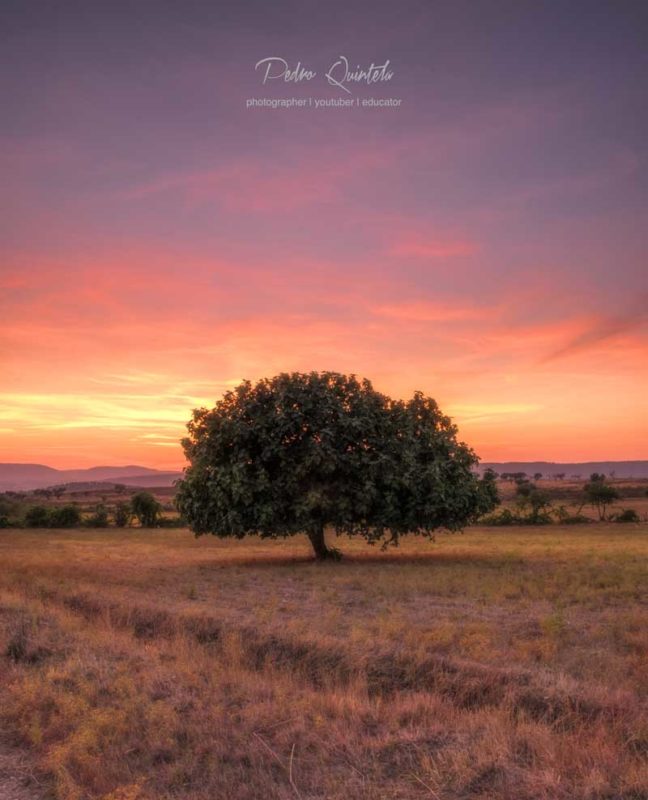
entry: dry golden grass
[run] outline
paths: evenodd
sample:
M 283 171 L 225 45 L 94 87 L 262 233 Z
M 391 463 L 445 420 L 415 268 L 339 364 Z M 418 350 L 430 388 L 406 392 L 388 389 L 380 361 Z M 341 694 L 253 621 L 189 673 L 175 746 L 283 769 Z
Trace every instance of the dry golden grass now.
M 453 537 L 440 536 L 436 544 L 407 540 L 399 550 L 382 554 L 358 541 L 341 542 L 347 557 L 341 564 L 312 564 L 306 540 L 224 542 L 211 538 L 196 540 L 186 531 L 0 531 L 0 623 L 0 721 L 19 743 L 29 746 L 59 800 L 332 798 L 411 798 L 539 800 L 635 800 L 648 797 L 647 525 L 601 525 L 541 528 L 472 529 Z

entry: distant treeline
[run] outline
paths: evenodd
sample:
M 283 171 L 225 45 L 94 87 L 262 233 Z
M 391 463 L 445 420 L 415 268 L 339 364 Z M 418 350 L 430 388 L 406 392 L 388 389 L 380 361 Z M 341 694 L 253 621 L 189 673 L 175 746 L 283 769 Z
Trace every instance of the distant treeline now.
M 612 521 L 626 523 L 637 523 L 642 520 L 636 510 L 628 508 L 617 511 L 611 508 L 622 498 L 619 489 L 609 482 L 603 473 L 592 473 L 580 491 L 580 500 L 576 511 L 570 511 L 563 505 L 557 505 L 553 496 L 548 490 L 539 486 L 537 482 L 543 477 L 541 473 L 535 473 L 532 482 L 525 472 L 499 474 L 499 479 L 512 481 L 515 485 L 514 509 L 504 508 L 482 518 L 479 523 L 489 525 L 516 525 L 523 524 L 543 525 L 555 522 L 563 524 L 574 524 L 587 523 L 595 521 L 583 514 L 583 508 L 590 507 L 596 512 L 598 521 Z M 639 487 L 643 495 L 648 495 L 648 491 L 643 487 Z
M 545 476 L 536 472 L 532 477 L 521 471 L 496 475 L 501 480 L 515 484 L 513 508 L 503 508 L 480 519 L 479 524 L 500 526 L 509 525 L 583 524 L 597 521 L 616 522 L 641 522 L 640 515 L 632 508 L 618 509 L 618 503 L 622 498 L 620 490 L 602 473 L 594 473 L 579 487 L 552 488 L 548 490 L 538 483 Z M 180 514 L 163 514 L 174 506 L 164 506 L 148 491 L 136 492 L 131 498 L 112 503 L 100 502 L 90 508 L 83 508 L 74 502 L 62 503 L 32 502 L 32 499 L 61 501 L 65 493 L 60 486 L 53 489 L 37 489 L 30 493 L 10 491 L 0 495 L 0 528 L 65 528 L 86 527 L 93 528 L 124 527 L 165 528 L 185 527 L 186 522 Z M 648 490 L 645 485 L 623 487 L 623 497 L 627 498 L 648 496 Z M 560 500 L 569 500 L 573 507 L 570 511 Z M 584 508 L 590 508 L 595 516 L 591 517 L 583 513 Z M 126 488 L 116 487 L 118 495 Z
M 0 496 L 0 528 L 16 527 L 35 528 L 70 528 L 81 527 L 104 528 L 111 527 L 124 528 L 136 524 L 142 527 L 181 527 L 186 523 L 179 515 L 163 516 L 163 507 L 151 493 L 144 491 L 135 494 L 128 500 L 121 501 L 111 505 L 101 502 L 88 512 L 81 509 L 79 505 L 73 502 L 57 505 L 26 503 L 24 493 L 8 492 Z M 36 490 L 33 495 L 50 497 L 52 493 L 48 490 Z M 55 497 L 60 498 L 62 493 L 56 493 Z

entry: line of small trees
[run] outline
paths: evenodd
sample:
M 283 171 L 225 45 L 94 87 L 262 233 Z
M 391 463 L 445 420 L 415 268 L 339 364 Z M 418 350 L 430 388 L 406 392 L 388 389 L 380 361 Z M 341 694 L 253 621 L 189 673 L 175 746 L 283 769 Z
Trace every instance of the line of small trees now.
M 518 471 L 516 472 L 510 472 L 494 473 L 495 477 L 504 481 L 508 481 L 513 483 L 521 481 L 527 480 L 531 477 L 536 481 L 540 481 L 543 477 L 561 481 L 565 479 L 567 473 L 561 472 L 546 476 L 539 472 L 534 473 L 532 477 L 527 472 Z M 572 475 L 571 478 L 580 479 L 581 475 Z
M 525 473 L 505 473 L 499 477 L 507 480 L 504 476 L 515 475 L 516 490 L 515 495 L 515 510 L 504 509 L 481 520 L 484 524 L 503 525 L 526 524 L 548 524 L 555 521 L 565 524 L 570 524 L 591 522 L 591 519 L 581 513 L 586 504 L 596 510 L 599 521 L 632 522 L 640 522 L 640 517 L 634 509 L 627 509 L 615 514 L 609 513 L 612 506 L 621 497 L 617 489 L 608 483 L 604 474 L 592 473 L 588 482 L 584 484 L 581 504 L 575 514 L 570 514 L 564 506 L 554 506 L 548 492 L 527 478 Z
M 0 527 L 55 528 L 73 528 L 82 526 L 96 528 L 106 528 L 112 526 L 120 528 L 131 526 L 135 519 L 141 527 L 158 527 L 181 522 L 179 518 L 167 520 L 161 516 L 162 506 L 150 492 L 142 491 L 133 495 L 129 501 L 121 501 L 111 508 L 102 503 L 98 504 L 89 516 L 84 516 L 80 507 L 73 502 L 58 506 L 34 505 L 28 508 L 22 520 L 11 519 L 10 509 L 0 509 Z

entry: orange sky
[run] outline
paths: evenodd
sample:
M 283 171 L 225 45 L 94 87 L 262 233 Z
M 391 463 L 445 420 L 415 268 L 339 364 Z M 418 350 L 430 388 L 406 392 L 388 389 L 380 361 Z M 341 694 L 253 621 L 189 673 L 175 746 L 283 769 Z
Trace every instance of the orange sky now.
M 298 302 L 281 301 L 285 287 L 278 283 L 266 297 L 267 307 L 238 311 L 262 277 L 248 267 L 245 281 L 224 289 L 210 279 L 223 265 L 197 262 L 174 272 L 170 256 L 151 253 L 120 257 L 91 264 L 47 263 L 41 271 L 17 272 L 1 288 L 16 299 L 5 318 L 4 385 L 0 394 L 1 461 L 39 461 L 62 468 L 100 463 L 136 463 L 173 468 L 183 463 L 178 443 L 193 406 L 211 405 L 221 393 L 244 377 L 253 379 L 283 370 L 330 369 L 369 376 L 379 390 L 402 397 L 418 388 L 431 394 L 458 423 L 462 435 L 485 460 L 528 459 L 568 460 L 639 459 L 647 453 L 642 399 L 648 390 L 645 341 L 639 324 L 575 313 L 563 321 L 524 322 L 524 308 L 540 298 L 502 296 L 497 303 L 475 306 L 428 301 L 389 302 L 389 285 L 365 298 L 363 281 L 347 280 L 344 290 L 326 281 L 327 269 L 317 265 L 290 283 Z M 151 263 L 159 279 L 151 282 Z M 312 278 L 319 267 L 322 278 Z

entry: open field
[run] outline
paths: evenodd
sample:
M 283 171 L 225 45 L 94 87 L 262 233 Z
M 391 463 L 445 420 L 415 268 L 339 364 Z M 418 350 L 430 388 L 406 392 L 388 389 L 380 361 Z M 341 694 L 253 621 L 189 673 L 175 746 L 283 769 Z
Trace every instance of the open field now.
M 648 795 L 648 525 L 602 525 L 468 529 L 463 535 L 439 536 L 435 544 L 411 540 L 385 554 L 356 540 L 339 543 L 347 557 L 341 564 L 314 564 L 306 540 L 235 542 L 193 538 L 186 530 L 0 530 L 0 722 L 11 742 L 31 751 L 40 775 L 58 799 L 75 800 L 314 798 L 443 798 L 638 800 Z

